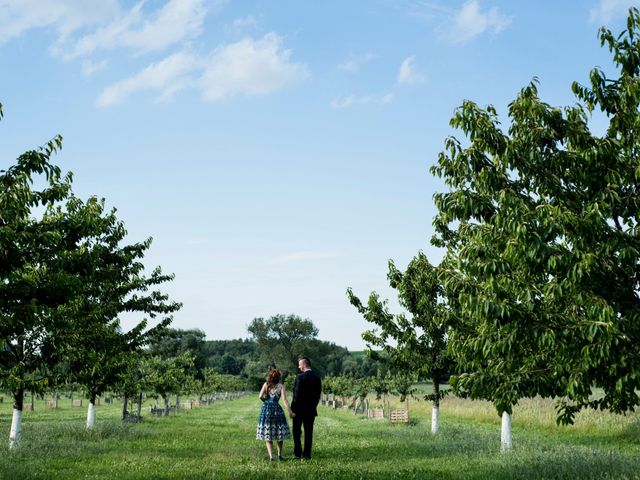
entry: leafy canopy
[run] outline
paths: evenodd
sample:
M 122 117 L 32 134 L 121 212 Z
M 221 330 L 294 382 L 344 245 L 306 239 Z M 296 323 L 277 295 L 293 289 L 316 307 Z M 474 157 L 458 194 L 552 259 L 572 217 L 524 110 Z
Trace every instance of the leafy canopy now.
M 640 41 L 640 15 L 637 9 L 630 10 L 626 29 L 617 37 L 603 27 L 599 39 L 612 53 L 619 77 L 611 79 L 598 67 L 590 73 L 590 86 L 572 85 L 578 104 L 564 108 L 552 107 L 539 99 L 536 80 L 523 89 L 508 108 L 509 126 L 504 132 L 492 105 L 484 108 L 466 100 L 451 119 L 451 126 L 461 130 L 468 140 L 466 146 L 454 137 L 448 138 L 432 172 L 443 178 L 450 190 L 434 195 L 437 208 L 435 244 L 446 248 L 442 277 L 447 296 L 458 300 L 459 323 L 449 339 L 461 372 L 451 380 L 458 393 L 493 401 L 499 413 L 511 410 L 520 398 L 536 396 L 565 398 L 559 405 L 559 422 L 572 422 L 575 412 L 586 406 L 624 412 L 639 404 L 640 356 L 637 346 L 640 340 L 640 233 L 638 229 L 640 164 Z M 604 136 L 593 135 L 588 127 L 589 113 L 597 109 L 604 113 L 610 123 Z M 592 396 L 594 385 L 603 389 L 605 395 L 595 400 Z

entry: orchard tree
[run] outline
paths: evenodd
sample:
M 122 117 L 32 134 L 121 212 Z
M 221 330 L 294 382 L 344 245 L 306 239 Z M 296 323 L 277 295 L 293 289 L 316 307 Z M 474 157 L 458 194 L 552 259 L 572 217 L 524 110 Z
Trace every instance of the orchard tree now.
M 184 392 L 184 387 L 192 379 L 193 357 L 189 352 L 185 352 L 178 357 L 166 358 L 155 356 L 151 357 L 145 360 L 144 365 L 144 369 L 147 373 L 145 380 L 147 386 L 154 394 L 160 397 L 164 400 L 165 407 L 164 414 L 169 415 L 169 399 L 170 395 L 179 395 Z
M 115 211 L 104 214 L 104 200 L 90 199 L 86 204 L 73 197 L 66 205 L 65 210 L 59 209 L 58 215 L 71 217 L 93 217 L 95 223 L 101 223 L 99 237 L 84 239 L 82 246 L 88 259 L 88 267 L 83 275 L 83 280 L 73 300 L 59 310 L 68 322 L 74 323 L 71 329 L 68 324 L 63 325 L 65 341 L 60 344 L 60 348 L 75 382 L 85 389 L 89 401 L 86 427 L 93 428 L 95 421 L 95 399 L 115 383 L 123 361 L 122 357 L 130 355 L 148 342 L 150 337 L 165 328 L 171 321 L 170 314 L 180 308 L 180 304 L 168 301 L 168 295 L 150 289 L 174 277 L 163 275 L 158 267 L 148 277 L 144 273 L 143 257 L 152 239 L 129 245 L 121 245 L 126 234 L 125 226 L 115 217 Z M 149 315 L 128 332 L 121 330 L 119 316 L 124 313 Z M 154 319 L 159 315 L 164 316 L 153 328 L 147 329 L 148 319 Z
M 388 401 L 387 396 L 390 392 L 392 388 L 392 377 L 391 373 L 388 369 L 385 374 L 379 368 L 376 375 L 370 379 L 371 381 L 371 388 L 376 394 L 376 400 L 382 400 L 383 410 L 386 408 L 387 412 L 387 415 L 390 415 L 390 409 L 388 405 Z
M 590 73 L 590 86 L 572 85 L 578 104 L 560 109 L 544 103 L 538 96 L 536 80 L 522 90 L 508 108 L 509 125 L 505 133 L 492 106 L 484 108 L 466 100 L 452 118 L 451 125 L 465 133 L 466 143 L 450 137 L 431 172 L 443 178 L 450 190 L 434 195 L 437 208 L 435 245 L 447 248 L 442 277 L 448 297 L 458 299 L 458 323 L 449 340 L 461 370 L 452 379 L 453 388 L 461 394 L 492 401 L 503 420 L 502 449 L 511 449 L 511 413 L 520 398 L 537 396 L 565 398 L 558 405 L 558 422 L 571 423 L 576 412 L 585 406 L 625 413 L 638 405 L 640 382 L 640 298 L 640 232 L 638 228 L 640 165 L 640 13 L 634 8 L 629 13 L 627 28 L 617 37 L 603 27 L 599 39 L 612 53 L 618 76 L 610 79 L 597 67 Z M 610 122 L 604 136 L 593 135 L 588 126 L 589 114 L 598 109 Z M 603 395 L 593 399 L 593 387 L 602 388 Z
M 137 398 L 138 410 L 136 421 L 140 419 L 143 394 L 151 389 L 147 380 L 150 372 L 149 371 L 150 366 L 147 357 L 146 352 L 134 350 L 128 354 L 118 356 L 119 362 L 119 366 L 115 381 L 111 389 L 117 395 L 121 396 L 123 400 L 122 413 L 122 421 L 132 417 L 128 409 L 130 399 Z
M 299 356 L 306 353 L 310 358 L 314 357 L 307 352 L 312 341 L 317 338 L 318 330 L 311 320 L 302 318 L 296 315 L 288 315 L 278 314 L 267 319 L 261 318 L 255 318 L 248 327 L 249 332 L 256 343 L 262 360 L 266 363 L 268 368 L 277 368 L 295 371 Z
M 186 352 L 189 352 L 193 358 L 197 377 L 202 379 L 202 372 L 206 365 L 206 358 L 207 354 L 206 349 L 205 334 L 202 330 L 196 329 L 183 330 L 183 329 L 166 328 L 159 331 L 158 334 L 152 336 L 149 343 L 149 352 L 152 356 L 169 357 L 176 357 L 181 355 Z
M 18 444 L 21 434 L 22 414 L 25 388 L 42 393 L 52 381 L 52 367 L 59 361 L 56 343 L 63 340 L 58 333 L 64 330 L 65 320 L 56 314 L 56 309 L 71 299 L 81 283 L 83 269 L 87 266 L 86 257 L 78 245 L 80 239 L 96 234 L 99 227 L 89 218 L 76 218 L 72 221 L 51 214 L 51 209 L 70 195 L 71 174 L 62 175 L 60 168 L 51 163 L 51 156 L 61 148 L 61 137 L 57 136 L 40 149 L 29 151 L 19 156 L 16 163 L 0 173 L 0 344 L 0 384 L 2 388 L 11 391 L 13 399 L 13 413 L 9 441 L 11 449 Z M 34 183 L 42 186 L 34 189 Z
M 418 379 L 417 374 L 409 372 L 399 372 L 391 378 L 390 385 L 392 392 L 398 394 L 400 398 L 400 402 L 405 402 L 407 413 L 409 410 L 409 398 L 415 394 L 417 390 L 414 385 Z
M 453 366 L 452 358 L 447 349 L 447 323 L 450 313 L 438 275 L 438 269 L 431 265 L 424 253 L 420 252 L 410 263 L 404 273 L 397 269 L 393 262 L 389 262 L 388 279 L 391 287 L 397 290 L 399 303 L 411 315 L 399 314 L 395 315 L 389 312 L 386 301 L 381 300 L 375 292 L 370 295 L 366 306 L 349 288 L 347 292 L 349 299 L 366 320 L 379 328 L 362 333 L 370 354 L 376 360 L 385 360 L 402 372 L 414 373 L 418 379 L 427 379 L 431 381 L 434 390 L 424 398 L 432 402 L 432 432 L 437 434 L 439 422 L 439 411 L 440 401 L 446 392 L 439 387 L 447 378 Z
M 51 157 L 62 147 L 59 135 L 40 149 L 26 152 L 17 159 L 16 164 L 0 172 L 0 344 L 0 386 L 12 392 L 14 407 L 9 443 L 12 449 L 19 442 L 25 389 L 41 393 L 53 386 L 60 373 L 60 361 L 70 367 L 65 350 L 75 349 L 86 354 L 84 342 L 103 328 L 101 341 L 113 339 L 114 316 L 109 317 L 123 290 L 133 294 L 127 300 L 134 311 L 145 311 L 145 305 L 158 305 L 166 299 L 159 293 L 142 294 L 144 283 L 154 284 L 138 274 L 126 281 L 138 285 L 137 289 L 123 283 L 109 283 L 103 266 L 108 264 L 112 275 L 133 274 L 137 264 L 136 247 L 129 247 L 127 255 L 109 249 L 114 238 L 125 231 L 112 215 L 103 215 L 103 202 L 92 199 L 84 203 L 73 197 L 71 191 L 71 173 L 63 176 L 60 168 L 52 164 Z M 173 305 L 163 305 L 160 310 L 172 311 Z M 126 338 L 132 338 L 140 333 L 134 329 Z M 161 278 L 160 274 L 153 273 L 152 279 Z M 130 265 L 123 264 L 122 260 L 134 262 Z M 98 314 L 98 304 L 103 310 Z
M 201 383 L 201 390 L 197 393 L 199 393 L 199 400 L 202 400 L 202 396 L 207 395 L 210 399 L 214 394 L 220 387 L 222 383 L 221 375 L 215 369 L 210 367 L 206 367 L 202 373 L 204 378 L 200 381 Z

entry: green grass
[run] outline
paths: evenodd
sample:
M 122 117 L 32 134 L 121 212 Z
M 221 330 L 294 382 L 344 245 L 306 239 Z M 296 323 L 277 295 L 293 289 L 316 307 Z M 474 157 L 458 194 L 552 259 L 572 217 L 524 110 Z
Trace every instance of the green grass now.
M 97 425 L 92 432 L 84 428 L 86 408 L 71 408 L 69 400 L 63 400 L 58 410 L 47 410 L 42 402 L 37 402 L 35 412 L 24 412 L 23 441 L 17 451 L 4 450 L 0 456 L 0 479 L 111 479 L 298 478 L 302 479 L 365 478 L 440 478 L 486 479 L 575 478 L 640 478 L 640 414 L 619 417 L 603 412 L 581 413 L 574 427 L 555 426 L 552 403 L 537 398 L 521 402 L 515 410 L 513 419 L 514 451 L 508 454 L 499 454 L 500 420 L 490 404 L 450 398 L 445 399 L 441 407 L 441 431 L 437 436 L 430 435 L 430 404 L 412 400 L 409 406 L 412 425 L 390 425 L 382 421 L 368 420 L 347 411 L 321 407 L 316 426 L 313 460 L 301 463 L 292 461 L 292 441 L 285 441 L 285 463 L 268 463 L 264 443 L 254 439 L 260 402 L 254 394 L 239 400 L 223 402 L 165 418 L 146 417 L 141 424 L 123 424 L 119 419 L 120 405 L 97 407 Z M 3 403 L 0 407 L 0 423 L 6 439 L 10 428 L 11 406 Z

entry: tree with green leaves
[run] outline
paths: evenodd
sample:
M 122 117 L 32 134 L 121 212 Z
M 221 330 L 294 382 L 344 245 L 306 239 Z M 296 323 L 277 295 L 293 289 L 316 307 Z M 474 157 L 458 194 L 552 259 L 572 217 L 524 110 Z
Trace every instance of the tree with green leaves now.
M 205 340 L 206 336 L 202 330 L 196 329 L 182 329 L 166 328 L 161 330 L 157 334 L 150 337 L 149 350 L 150 355 L 156 355 L 162 357 L 176 357 L 181 355 L 186 352 L 190 353 L 194 360 L 195 375 L 199 378 L 202 378 L 202 372 L 206 365 L 206 344 Z
M 147 292 L 150 287 L 171 279 L 157 270 L 148 278 L 142 274 L 143 266 L 139 261 L 150 242 L 123 247 L 118 246 L 126 232 L 114 213 L 104 214 L 104 202 L 93 198 L 85 203 L 74 197 L 71 191 L 71 173 L 63 176 L 60 168 L 52 164 L 52 155 L 60 149 L 62 139 L 58 136 L 42 148 L 24 153 L 17 160 L 16 164 L 0 172 L 0 340 L 2 347 L 0 358 L 0 384 L 13 393 L 14 407 L 9 446 L 14 447 L 19 442 L 25 388 L 40 393 L 53 386 L 60 374 L 59 364 L 64 364 L 64 370 L 83 382 L 92 401 L 89 406 L 88 425 L 93 425 L 95 395 L 105 388 L 115 367 L 104 365 L 110 357 L 116 357 L 123 349 L 139 348 L 146 324 L 144 320 L 130 332 L 120 333 L 117 316 L 123 312 L 144 312 L 152 316 L 173 312 L 180 305 L 166 302 L 167 297 L 159 292 Z
M 447 323 L 450 316 L 450 311 L 438 275 L 438 269 L 430 264 L 425 254 L 421 252 L 409 263 L 405 272 L 401 272 L 391 260 L 389 264 L 388 279 L 391 287 L 397 291 L 399 303 L 410 315 L 389 313 L 386 301 L 381 300 L 375 292 L 371 293 L 365 306 L 349 287 L 347 293 L 350 301 L 367 321 L 374 324 L 377 328 L 364 332 L 363 337 L 367 344 L 369 355 L 378 360 L 384 360 L 401 372 L 416 374 L 416 378 L 429 380 L 433 387 L 432 393 L 426 395 L 425 399 L 432 401 L 432 432 L 437 434 L 439 422 L 439 411 L 440 401 L 447 392 L 439 387 L 447 378 L 453 366 L 452 358 L 447 347 Z
M 248 327 L 249 332 L 256 343 L 261 357 L 267 368 L 277 368 L 295 371 L 297 365 L 298 357 L 303 354 L 312 357 L 307 351 L 311 343 L 317 336 L 318 330 L 311 320 L 302 318 L 296 315 L 289 315 L 277 314 L 267 319 L 261 318 L 255 318 Z
M 144 351 L 134 350 L 128 354 L 119 356 L 120 364 L 115 381 L 110 390 L 123 398 L 122 413 L 122 420 L 126 420 L 134 418 L 129 411 L 129 401 L 137 398 L 138 412 L 135 419 L 139 420 L 141 416 L 141 410 L 143 397 L 145 392 L 150 390 L 147 380 L 149 373 L 150 363 L 146 361 L 148 357 Z
M 100 236 L 84 239 L 82 246 L 86 252 L 88 267 L 83 275 L 83 280 L 73 300 L 58 310 L 68 323 L 64 325 L 65 341 L 60 343 L 60 349 L 74 381 L 84 388 L 89 401 L 86 427 L 93 428 L 95 421 L 95 399 L 115 383 L 123 361 L 122 357 L 139 350 L 172 321 L 171 314 L 180 308 L 180 304 L 168 301 L 168 296 L 152 288 L 172 279 L 172 275 L 163 275 L 159 267 L 148 276 L 144 274 L 143 258 L 152 240 L 122 246 L 126 231 L 123 224 L 117 218 L 113 210 L 105 214 L 104 201 L 91 198 L 86 204 L 73 197 L 57 213 L 62 216 L 77 217 L 92 217 L 96 223 L 100 223 Z M 148 315 L 133 328 L 126 332 L 122 331 L 119 318 L 123 313 Z M 158 316 L 162 316 L 156 325 L 147 330 L 148 320 L 156 320 Z
M 81 284 L 87 261 L 86 255 L 80 245 L 83 239 L 99 234 L 99 226 L 91 218 L 75 217 L 61 217 L 55 214 L 54 207 L 69 197 L 71 189 L 71 173 L 63 176 L 60 168 L 51 162 L 51 156 L 61 148 L 62 138 L 58 136 L 39 149 L 29 151 L 19 156 L 15 164 L 0 172 L 0 345 L 0 386 L 12 392 L 14 408 L 9 439 L 10 447 L 17 445 L 21 435 L 22 414 L 25 388 L 38 392 L 46 390 L 53 377 L 52 368 L 59 360 L 58 342 L 65 340 L 59 333 L 65 331 L 65 319 L 56 313 L 58 308 L 71 300 Z
M 211 399 L 215 392 L 221 387 L 222 383 L 222 379 L 220 373 L 215 370 L 216 369 L 210 367 L 206 367 L 203 371 L 203 378 L 201 381 L 201 388 L 199 392 L 199 400 L 202 401 L 202 397 L 207 394 Z
M 144 363 L 146 373 L 145 382 L 148 388 L 156 395 L 160 397 L 164 400 L 164 414 L 169 415 L 170 399 L 171 395 L 179 395 L 185 391 L 185 386 L 193 376 L 192 374 L 193 364 L 193 356 L 188 352 L 184 352 L 182 355 L 170 358 L 164 358 L 157 356 L 147 358 Z
M 390 371 L 387 369 L 385 373 L 379 368 L 376 375 L 370 378 L 371 384 L 371 388 L 376 394 L 376 400 L 382 400 L 383 410 L 386 409 L 388 416 L 390 412 L 387 395 L 389 394 L 392 388 L 392 376 Z
M 451 382 L 458 393 L 492 401 L 503 418 L 503 449 L 511 449 L 511 413 L 520 398 L 537 396 L 564 398 L 558 405 L 558 422 L 571 423 L 576 412 L 585 406 L 625 413 L 640 404 L 640 357 L 637 346 L 640 342 L 640 231 L 637 227 L 640 213 L 640 126 L 640 13 L 631 8 L 626 28 L 618 37 L 602 27 L 599 40 L 611 51 L 619 76 L 609 79 L 601 69 L 592 70 L 588 87 L 573 83 L 577 104 L 560 109 L 544 103 L 538 96 L 537 79 L 523 89 L 508 108 L 509 125 L 506 131 L 501 128 L 496 109 L 465 101 L 452 118 L 451 125 L 461 130 L 469 141 L 464 144 L 451 136 L 431 172 L 443 178 L 450 190 L 434 195 L 437 208 L 435 245 L 446 248 L 442 279 L 448 296 L 459 301 L 456 311 L 459 321 L 449 339 L 460 369 Z M 603 136 L 593 135 L 588 126 L 590 112 L 600 110 L 610 122 Z M 593 387 L 601 388 L 604 395 L 593 398 Z

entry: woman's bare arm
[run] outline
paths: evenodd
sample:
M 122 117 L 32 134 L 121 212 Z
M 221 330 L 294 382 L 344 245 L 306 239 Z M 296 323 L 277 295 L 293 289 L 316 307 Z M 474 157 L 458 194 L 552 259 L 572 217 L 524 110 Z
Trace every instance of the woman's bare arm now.
M 265 382 L 262 387 L 259 394 L 259 399 L 263 402 L 266 396 L 267 387 L 267 383 Z
M 283 402 L 287 408 L 289 414 L 292 419 L 295 415 L 296 414 L 292 411 L 286 395 L 286 389 L 284 384 L 282 384 L 282 391 L 281 396 L 283 400 Z

